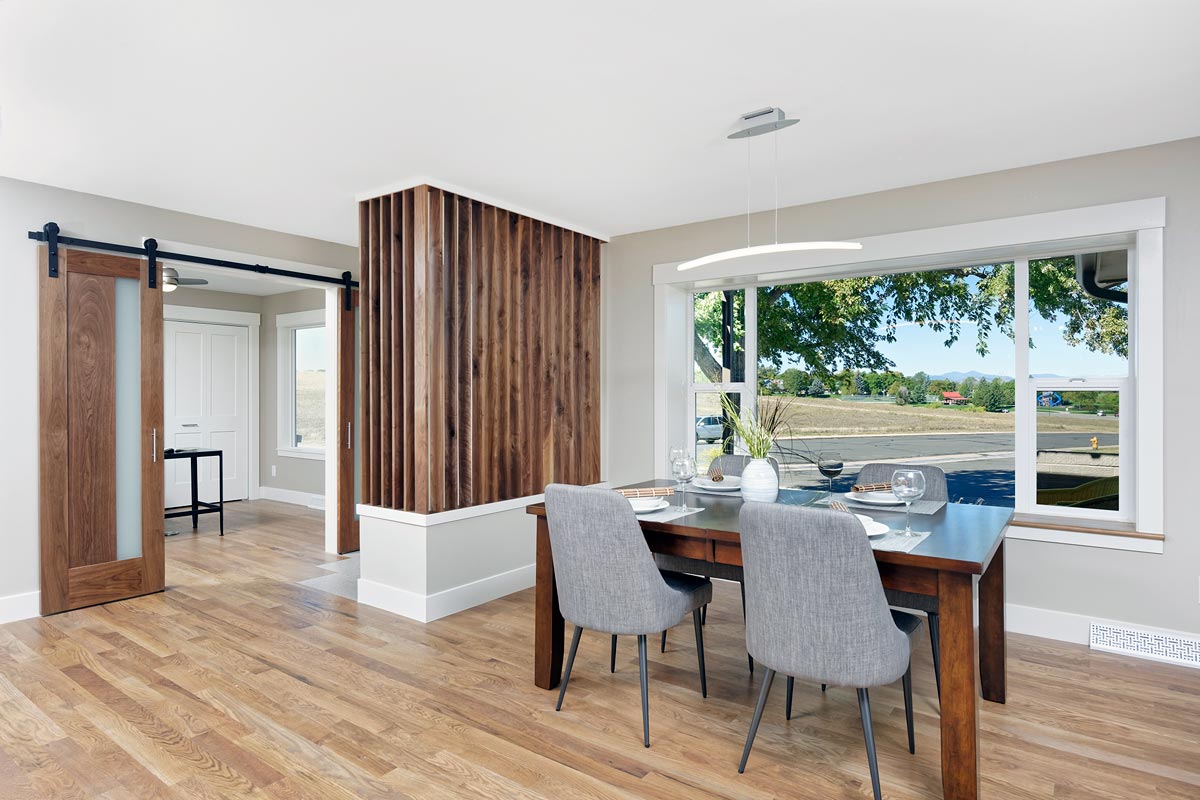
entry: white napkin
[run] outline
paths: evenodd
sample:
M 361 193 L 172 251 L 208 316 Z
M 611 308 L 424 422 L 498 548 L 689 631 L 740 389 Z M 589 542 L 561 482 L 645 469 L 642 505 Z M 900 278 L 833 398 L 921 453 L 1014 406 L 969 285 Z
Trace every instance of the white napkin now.
M 686 511 L 679 511 L 674 505 L 656 512 L 636 515 L 639 520 L 646 520 L 660 522 L 664 522 L 697 513 L 703 510 L 702 508 L 690 508 Z
M 905 536 L 900 532 L 892 532 L 887 535 L 871 541 L 872 549 L 910 553 L 917 547 L 929 536 L 931 532 L 923 532 L 911 537 Z

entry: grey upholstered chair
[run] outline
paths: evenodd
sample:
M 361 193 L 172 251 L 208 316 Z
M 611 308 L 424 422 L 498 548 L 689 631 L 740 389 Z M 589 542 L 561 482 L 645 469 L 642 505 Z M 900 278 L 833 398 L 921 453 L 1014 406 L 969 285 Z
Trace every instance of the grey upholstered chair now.
M 923 499 L 948 502 L 948 490 L 946 474 L 941 468 L 929 465 L 882 463 L 875 462 L 864 465 L 859 472 L 857 483 L 861 484 L 890 482 L 894 471 L 901 469 L 919 470 L 926 476 L 926 490 Z M 937 598 L 898 590 L 886 589 L 887 601 L 893 606 L 921 611 L 927 614 L 937 690 L 940 698 L 940 630 Z
M 742 578 L 742 569 L 736 566 L 719 564 L 674 555 L 656 554 L 655 558 L 660 568 L 725 580 L 736 581 L 740 584 L 744 619 L 745 619 L 745 587 Z M 740 476 L 751 459 L 749 455 L 721 454 L 713 460 L 725 476 Z M 781 473 L 778 459 L 769 456 L 768 460 L 778 477 Z M 665 652 L 668 631 L 663 630 L 661 640 L 661 650 Z M 754 658 L 747 653 L 748 664 L 750 673 L 754 673 Z M 612 661 L 615 666 L 616 641 L 614 637 L 612 645 Z M 706 621 L 706 606 L 701 615 L 702 622 Z
M 747 588 L 747 649 L 766 670 L 738 772 L 744 770 L 776 671 L 810 681 L 856 687 L 875 799 L 881 796 L 867 688 L 903 680 L 910 753 L 914 751 L 911 693 L 910 635 L 920 625 L 920 617 L 889 609 L 867 535 L 858 519 L 846 512 L 774 504 L 746 503 L 740 514 L 741 545 Z
M 561 709 L 583 628 L 614 635 L 636 635 L 638 640 L 644 743 L 649 748 L 647 672 L 647 634 L 656 633 L 675 624 L 690 611 L 693 616 L 702 696 L 707 696 L 700 608 L 711 600 L 713 586 L 707 578 L 658 570 L 630 503 L 619 494 L 608 489 L 551 484 L 546 488 L 545 501 L 559 603 L 564 619 L 576 625 L 555 710 Z

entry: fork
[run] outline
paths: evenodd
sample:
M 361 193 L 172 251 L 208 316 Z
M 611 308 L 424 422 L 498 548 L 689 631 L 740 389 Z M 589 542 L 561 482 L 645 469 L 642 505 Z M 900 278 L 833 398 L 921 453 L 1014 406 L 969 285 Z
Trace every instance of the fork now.
M 831 510 L 852 513 L 849 507 L 843 502 L 836 500 L 832 500 L 828 503 Z

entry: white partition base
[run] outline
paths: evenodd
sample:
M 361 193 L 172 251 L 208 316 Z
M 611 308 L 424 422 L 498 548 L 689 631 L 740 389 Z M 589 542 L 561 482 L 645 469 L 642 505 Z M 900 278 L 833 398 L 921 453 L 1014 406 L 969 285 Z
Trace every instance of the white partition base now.
M 541 501 L 541 495 L 437 514 L 421 515 L 370 506 L 359 505 L 361 576 L 358 583 L 358 601 L 421 622 L 429 622 L 535 585 L 535 519 L 524 512 L 526 505 Z

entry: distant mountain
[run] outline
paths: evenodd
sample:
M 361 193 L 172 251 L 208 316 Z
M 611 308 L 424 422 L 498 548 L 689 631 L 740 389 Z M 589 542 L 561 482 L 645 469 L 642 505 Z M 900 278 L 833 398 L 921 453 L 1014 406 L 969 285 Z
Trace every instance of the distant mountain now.
M 931 375 L 931 379 L 938 379 L 949 380 L 959 382 L 967 378 L 973 378 L 977 380 L 992 380 L 998 377 L 1006 382 L 1014 379 L 1010 376 L 999 375 L 983 373 L 975 370 L 965 372 L 959 371 L 954 371 L 941 374 Z

